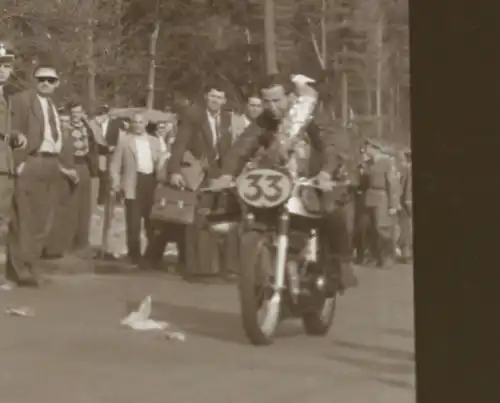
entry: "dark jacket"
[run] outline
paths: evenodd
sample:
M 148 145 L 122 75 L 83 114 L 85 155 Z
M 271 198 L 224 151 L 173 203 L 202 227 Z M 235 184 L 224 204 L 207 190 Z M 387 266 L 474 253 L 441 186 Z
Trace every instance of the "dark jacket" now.
M 24 134 L 27 139 L 27 146 L 21 149 L 15 149 L 13 153 L 14 159 L 14 167 L 17 171 L 17 167 L 27 159 L 28 155 L 37 152 L 41 145 L 43 140 L 44 123 L 43 113 L 37 97 L 36 91 L 32 90 L 27 90 L 11 96 L 9 100 L 11 113 L 11 128 L 13 132 L 19 132 Z M 63 141 L 59 161 L 64 168 L 74 168 L 73 149 L 71 142 L 67 141 L 67 136 L 62 136 Z
M 208 177 L 217 177 L 220 173 L 221 160 L 223 162 L 232 145 L 232 136 L 230 131 L 231 119 L 230 113 L 221 110 L 220 121 L 220 136 L 218 150 L 213 147 L 213 136 L 205 107 L 193 106 L 186 111 L 182 116 L 182 121 L 179 127 L 172 149 L 172 154 L 167 165 L 167 170 L 168 174 L 179 173 L 185 152 L 188 151 L 198 160 L 207 159 L 207 165 Z M 218 152 L 221 159 L 215 159 Z
M 222 173 L 234 176 L 238 175 L 246 162 L 250 161 L 256 154 L 260 150 L 268 154 L 265 156 L 271 163 L 280 157 L 274 152 L 273 144 L 278 126 L 278 122 L 270 117 L 266 114 L 262 114 L 256 121 L 246 128 L 244 132 L 237 138 L 232 148 L 226 156 L 224 162 L 222 169 Z M 311 154 L 309 158 L 309 175 L 313 176 L 322 171 L 333 173 L 337 167 L 339 162 L 337 147 L 335 145 L 335 134 L 325 126 L 320 123 L 317 119 L 313 119 L 308 125 L 306 131 L 311 149 Z

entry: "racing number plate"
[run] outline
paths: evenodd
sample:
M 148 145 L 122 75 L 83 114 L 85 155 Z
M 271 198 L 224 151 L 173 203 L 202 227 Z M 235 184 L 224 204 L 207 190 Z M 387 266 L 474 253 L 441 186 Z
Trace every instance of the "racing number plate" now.
M 293 188 L 293 184 L 292 180 L 289 176 L 282 172 L 270 169 L 254 169 L 247 172 L 240 177 L 237 182 L 237 189 L 239 196 L 245 203 L 254 207 L 263 208 L 269 208 L 277 206 L 285 202 L 291 195 Z

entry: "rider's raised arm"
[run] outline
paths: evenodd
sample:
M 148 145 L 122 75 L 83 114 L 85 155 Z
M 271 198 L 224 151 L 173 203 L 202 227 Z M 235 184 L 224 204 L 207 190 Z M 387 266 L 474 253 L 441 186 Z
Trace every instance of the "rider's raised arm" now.
M 246 162 L 252 159 L 259 148 L 260 142 L 260 137 L 262 133 L 262 129 L 257 123 L 252 123 L 237 137 L 231 148 L 225 156 L 222 167 L 222 175 L 229 175 L 234 176 L 238 175 L 243 168 Z

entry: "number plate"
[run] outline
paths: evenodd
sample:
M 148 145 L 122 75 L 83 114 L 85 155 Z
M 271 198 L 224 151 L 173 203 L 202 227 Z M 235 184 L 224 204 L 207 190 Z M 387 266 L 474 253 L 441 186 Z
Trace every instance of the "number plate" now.
M 271 169 L 253 169 L 240 176 L 237 181 L 237 189 L 239 196 L 245 203 L 254 207 L 263 208 L 269 208 L 277 206 L 285 202 L 291 195 L 293 188 L 293 184 L 292 180 L 287 174 Z

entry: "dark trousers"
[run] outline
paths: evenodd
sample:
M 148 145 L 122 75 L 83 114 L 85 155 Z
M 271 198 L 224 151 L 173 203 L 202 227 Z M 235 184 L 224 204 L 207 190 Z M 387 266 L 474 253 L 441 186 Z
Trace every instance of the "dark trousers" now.
M 13 202 L 12 218 L 9 227 L 9 232 L 7 246 L 7 278 L 12 281 L 17 282 L 30 279 L 36 276 L 35 265 L 39 260 L 52 226 L 57 198 L 57 182 L 61 176 L 57 157 L 29 156 L 20 175 L 16 178 Z
M 71 245 L 72 249 L 77 250 L 85 249 L 89 246 L 90 224 L 92 212 L 91 209 L 91 176 L 87 161 L 81 162 L 77 160 L 76 169 L 80 179 L 79 183 L 75 186 L 71 196 L 70 204 L 73 208 L 70 208 L 71 219 L 69 221 L 70 226 L 69 231 L 69 237 L 72 241 Z
M 97 204 L 100 206 L 104 205 L 109 198 L 110 192 L 111 181 L 109 173 L 109 171 L 103 171 L 99 170 L 98 176 L 99 180 L 98 194 L 97 199 Z
M 156 221 L 157 222 L 151 223 L 153 230 L 151 238 L 149 240 L 145 255 L 146 258 L 150 264 L 155 265 L 161 262 L 166 247 L 169 242 L 174 242 L 177 244 L 178 254 L 178 266 L 179 271 L 183 271 L 186 263 L 185 248 L 185 226 L 174 223 L 168 223 Z
M 412 256 L 413 233 L 412 216 L 410 211 L 405 207 L 400 212 L 399 220 L 401 232 L 400 231 L 399 243 L 402 250 L 402 254 L 404 258 L 408 258 Z
M 197 213 L 193 224 L 185 227 L 185 237 L 186 259 L 185 274 L 194 275 L 211 275 L 215 274 L 220 270 L 219 265 L 219 250 L 218 239 L 210 230 L 207 222 L 202 214 Z M 199 207 L 209 210 L 213 210 L 216 202 L 216 195 L 210 194 L 205 194 L 200 197 Z
M 10 219 L 12 207 L 12 202 L 14 187 L 13 179 L 6 173 L 0 173 L 0 246 L 3 248 L 7 239 L 8 227 Z M 0 264 L 0 285 L 5 276 L 5 266 L 2 264 Z
M 353 204 L 351 203 L 334 205 L 331 195 L 328 192 L 322 195 L 322 202 L 324 214 L 322 218 L 318 234 L 319 238 L 320 252 L 323 261 L 330 270 L 330 275 L 337 277 L 339 280 L 342 288 L 349 288 L 357 284 L 357 278 L 351 266 L 352 256 L 352 238 L 354 217 L 353 216 Z
M 390 257 L 393 253 L 393 245 L 392 240 L 393 232 L 393 222 L 392 218 L 388 216 L 387 206 L 383 204 L 372 207 L 366 207 L 368 226 L 369 245 L 374 257 L 376 260 L 378 265 L 383 265 L 389 256 Z
M 137 173 L 136 195 L 135 199 L 125 199 L 125 206 L 126 228 L 128 256 L 137 263 L 141 258 L 140 235 L 143 221 L 148 242 L 152 239 L 153 231 L 150 222 L 150 215 L 154 200 L 154 193 L 156 184 L 156 180 L 153 174 L 145 174 Z
M 369 232 L 369 215 L 367 210 L 364 204 L 363 196 L 357 196 L 355 200 L 354 213 L 353 247 L 356 251 L 356 258 L 359 263 L 363 262 L 366 256 L 366 253 L 370 246 L 369 243 L 368 230 Z
M 5 241 L 5 237 L 7 233 L 8 229 L 8 225 L 10 218 L 12 207 L 12 200 L 13 196 L 14 186 L 13 178 L 6 173 L 0 173 L 0 234 L 1 244 L 3 245 Z
M 58 187 L 58 196 L 59 200 L 57 205 L 54 224 L 45 249 L 45 254 L 49 256 L 57 256 L 62 255 L 67 252 L 84 249 L 89 246 L 89 237 L 91 213 L 91 177 L 87 161 L 76 158 L 75 168 L 80 179 L 77 184 L 73 184 L 67 179 L 63 177 L 59 180 Z
M 70 182 L 68 178 L 67 178 L 60 174 L 56 184 L 56 201 L 54 207 L 54 218 L 51 229 L 44 246 L 44 257 L 60 257 L 70 250 L 72 241 L 69 237 L 69 230 L 71 215 L 71 196 L 75 185 Z

